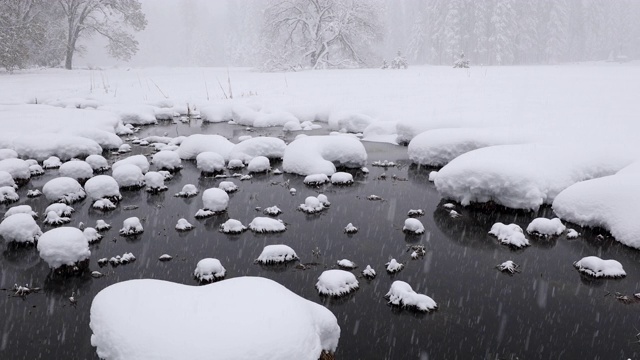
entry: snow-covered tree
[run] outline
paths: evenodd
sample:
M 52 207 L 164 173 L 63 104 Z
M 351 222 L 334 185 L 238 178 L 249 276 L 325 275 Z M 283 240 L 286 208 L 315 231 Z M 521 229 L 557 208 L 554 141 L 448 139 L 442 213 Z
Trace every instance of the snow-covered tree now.
M 515 28 L 515 11 L 513 7 L 514 0 L 496 0 L 493 13 L 490 22 L 491 23 L 490 34 L 488 41 L 490 45 L 489 52 L 490 56 L 489 60 L 491 64 L 501 65 L 513 63 L 514 57 L 513 47 L 515 36 L 514 32 Z
M 265 20 L 263 33 L 265 42 L 264 53 L 266 58 L 264 68 L 270 70 L 287 70 L 299 68 L 309 68 L 313 69 L 324 68 L 362 66 L 368 63 L 371 57 L 371 46 L 382 38 L 382 27 L 379 17 L 380 6 L 377 2 L 368 0 L 274 0 L 269 2 L 264 14 Z
M 116 58 L 126 60 L 130 59 L 138 50 L 138 43 L 131 34 L 125 30 L 129 28 L 135 31 L 142 31 L 146 26 L 147 22 L 138 0 L 57 0 L 63 12 L 68 25 L 66 47 L 65 68 L 71 69 L 74 55 L 79 49 L 77 45 L 78 39 L 98 34 L 108 39 L 107 49 L 110 55 Z

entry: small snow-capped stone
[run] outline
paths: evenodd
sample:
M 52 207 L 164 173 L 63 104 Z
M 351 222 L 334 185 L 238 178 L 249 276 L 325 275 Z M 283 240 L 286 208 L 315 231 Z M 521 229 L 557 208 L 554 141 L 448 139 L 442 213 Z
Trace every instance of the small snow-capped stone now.
M 308 214 L 312 214 L 320 212 L 325 208 L 323 204 L 319 201 L 317 197 L 311 196 L 310 196 L 305 199 L 305 203 L 299 205 L 298 209 Z
M 34 164 L 29 166 L 30 175 L 33 176 L 39 176 L 44 174 L 45 172 L 42 167 L 38 164 Z
M 349 269 L 353 269 L 357 267 L 355 263 L 347 259 L 342 259 L 337 261 L 337 265 L 343 268 Z
M 226 270 L 218 259 L 212 258 L 204 258 L 198 262 L 196 267 L 194 271 L 194 277 L 200 281 L 204 283 L 211 282 L 224 278 Z
M 184 185 L 181 191 L 175 194 L 176 197 L 192 197 L 197 195 L 199 191 L 198 190 L 196 186 L 192 184 L 187 184 L 185 185 Z
M 59 177 L 49 181 L 43 186 L 42 191 L 47 199 L 52 202 L 62 202 L 67 204 L 82 200 L 87 196 L 81 185 L 75 179 L 68 177 Z
M 95 209 L 106 211 L 110 211 L 116 209 L 116 205 L 110 200 L 105 198 L 104 199 L 100 199 L 94 202 L 92 206 Z
M 270 170 L 271 169 L 269 160 L 267 157 L 263 156 L 257 156 L 250 160 L 247 166 L 247 170 L 251 173 L 257 173 L 266 172 Z
M 625 277 L 626 273 L 623 268 L 621 263 L 615 260 L 604 260 L 595 256 L 590 256 L 582 258 L 582 259 L 573 263 L 574 266 L 579 272 L 597 278 L 603 277 L 606 278 L 616 278 Z
M 320 203 L 325 207 L 329 207 L 331 204 L 328 200 L 327 196 L 323 194 L 318 194 L 317 198 Z
M 62 164 L 61 160 L 57 157 L 55 156 L 51 156 L 43 161 L 43 168 L 46 169 L 54 169 L 59 168 Z
M 450 210 L 455 208 L 455 204 L 451 203 L 446 203 L 442 205 L 444 207 L 442 208 L 448 209 Z
M 139 188 L 145 186 L 145 179 L 142 170 L 137 166 L 133 164 L 124 164 L 117 167 L 113 167 L 112 176 L 117 182 L 120 188 Z
M 101 155 L 97 155 L 93 154 L 95 155 L 89 155 L 85 160 L 85 162 L 89 164 L 95 173 L 96 172 L 102 172 L 108 170 L 110 167 L 107 160 Z
M 282 220 L 264 217 L 255 217 L 249 225 L 249 229 L 255 232 L 260 233 L 269 233 L 282 232 L 286 230 L 286 226 Z
M 105 275 L 98 271 L 92 271 L 91 274 L 92 277 L 95 278 L 100 278 L 104 276 Z
M 272 174 L 275 175 L 281 175 L 283 173 L 282 170 L 278 169 L 276 169 L 272 171 Z
M 166 170 L 158 170 L 160 171 L 156 171 L 163 176 L 165 181 L 167 181 L 173 178 L 173 177 L 172 173 Z
M 146 184 L 146 191 L 148 192 L 155 193 L 168 190 L 164 183 L 164 176 L 158 172 L 150 171 L 144 175 L 144 180 Z
M 438 171 L 432 171 L 430 173 L 429 172 L 428 181 L 433 182 L 434 182 L 436 177 L 437 177 L 438 173 Z
M 389 262 L 385 263 L 386 269 L 386 271 L 390 273 L 394 273 L 398 272 L 403 269 L 404 265 L 404 264 L 397 262 L 395 258 L 394 260 L 393 257 Z
M 385 296 L 389 301 L 390 304 L 398 306 L 415 308 L 420 311 L 427 312 L 437 309 L 437 305 L 435 301 L 426 295 L 416 293 L 408 283 L 397 280 L 393 282 L 389 291 Z
M 217 179 L 225 179 L 229 177 L 227 174 L 218 174 L 217 176 L 216 174 L 214 178 Z
M 426 253 L 426 249 L 424 245 L 411 245 L 413 246 L 409 246 L 408 251 L 412 251 L 410 257 L 415 260 L 425 255 Z
M 358 228 L 356 227 L 351 223 L 349 223 L 344 229 L 344 233 L 351 234 L 357 233 L 358 232 Z
M 420 209 L 410 209 L 407 214 L 408 217 L 415 217 L 424 216 L 425 213 L 424 210 Z
M 413 218 L 409 218 L 404 221 L 403 231 L 407 233 L 418 234 L 416 235 L 424 233 L 425 229 L 423 225 L 418 219 Z
M 2 186 L 4 187 L 0 187 L 0 204 L 3 204 L 15 202 L 19 200 L 19 196 L 16 192 L 14 188 L 9 186 Z
M 144 230 L 142 225 L 138 217 L 131 217 L 123 220 L 123 228 L 119 230 L 120 235 L 125 236 L 136 235 L 142 233 Z
M 45 215 L 49 213 L 50 211 L 54 211 L 57 215 L 64 217 L 70 217 L 71 215 L 75 210 L 70 206 L 66 204 L 60 203 L 55 203 L 50 205 L 46 208 L 44 213 Z
M 218 188 L 223 190 L 228 193 L 232 193 L 237 191 L 238 190 L 238 186 L 231 181 L 223 181 L 219 184 Z
M 248 228 L 239 221 L 234 219 L 228 219 L 227 221 L 220 225 L 220 231 L 227 234 L 238 234 L 243 232 Z
M 303 181 L 305 185 L 312 186 L 319 186 L 329 182 L 330 181 L 329 177 L 325 174 L 321 173 L 322 174 L 312 174 L 305 177 Z
M 331 177 L 331 183 L 335 185 L 350 185 L 354 183 L 353 177 L 351 174 L 344 172 L 335 172 Z
M 392 167 L 396 166 L 396 163 L 392 161 L 384 160 L 380 161 L 374 161 L 372 164 L 372 166 L 381 167 Z
M 146 156 L 139 154 L 141 155 L 135 155 L 116 161 L 112 166 L 113 172 L 120 167 L 126 165 L 134 165 L 138 167 L 141 171 L 144 174 L 148 172 L 150 167 L 150 164 Z
M 57 212 L 52 210 L 48 212 L 43 222 L 48 225 L 57 226 L 68 223 L 72 220 L 68 217 L 64 217 L 60 216 Z
M 515 264 L 512 260 L 508 260 L 496 266 L 497 269 L 503 272 L 509 273 L 511 275 L 517 272 L 519 272 L 519 265 Z
M 109 230 L 111 227 L 111 225 L 107 223 L 103 220 L 97 220 L 96 224 L 95 229 L 100 232 Z
M 121 263 L 124 264 L 128 264 L 126 263 L 132 262 L 136 260 L 136 257 L 130 252 L 122 255 L 121 259 Z
M 369 170 L 367 167 L 363 167 L 359 170 L 366 175 L 367 173 L 368 175 L 370 171 Z
M 568 229 L 567 231 L 566 238 L 569 239 L 574 239 L 580 236 L 580 232 L 579 234 L 575 229 Z
M 162 255 L 157 259 L 160 261 L 169 261 L 173 259 L 174 258 L 170 255 L 168 254 L 164 254 Z
M 175 227 L 176 230 L 181 231 L 186 231 L 190 230 L 194 228 L 195 227 L 186 220 L 187 219 L 182 218 L 180 219 L 179 219 Z
M 284 263 L 290 261 L 297 260 L 298 256 L 292 248 L 286 245 L 278 244 L 276 245 L 269 245 L 265 246 L 263 250 L 259 256 L 256 260 L 256 262 L 264 264 L 277 263 Z
M 365 269 L 362 271 L 362 275 L 366 278 L 371 279 L 375 278 L 377 274 L 375 270 L 369 265 L 367 265 Z
M 59 175 L 65 177 L 69 177 L 79 181 L 88 179 L 93 176 L 93 169 L 87 162 L 78 160 L 79 161 L 69 161 L 62 164 L 59 168 Z
M 73 227 L 63 227 L 46 231 L 38 240 L 37 248 L 41 258 L 48 264 L 50 268 L 57 269 L 64 265 L 68 266 L 72 266 L 89 258 L 91 254 L 89 248 L 89 244 L 82 231 Z
M 98 265 L 102 267 L 103 266 L 104 266 L 108 263 L 108 259 L 106 258 L 102 258 L 97 260 Z
M 501 243 L 507 245 L 513 246 L 519 248 L 525 247 L 529 245 L 529 241 L 525 237 L 523 233 L 522 228 L 516 224 L 512 224 L 506 225 L 502 223 L 498 222 L 493 225 L 489 233 L 490 234 L 496 236 Z
M 352 292 L 359 288 L 359 284 L 354 274 L 348 271 L 333 269 L 335 270 L 326 270 L 320 275 L 316 284 L 316 287 L 320 294 L 330 296 L 342 296 Z
M 118 152 L 120 153 L 124 153 L 131 152 L 132 148 L 131 145 L 127 144 L 123 144 L 118 148 Z
M 229 201 L 229 195 L 223 190 L 216 188 L 210 188 L 205 190 L 202 195 L 203 209 L 201 209 L 197 212 L 196 217 L 201 218 L 210 216 L 224 212 L 227 209 Z
M 291 195 L 296 195 L 297 191 L 295 188 L 290 188 L 289 191 Z
M 208 151 L 199 153 L 196 157 L 196 165 L 199 170 L 204 173 L 213 173 L 222 171 L 225 167 L 225 162 L 224 158 L 221 154 L 214 152 Z
M 32 210 L 31 206 L 27 205 L 17 205 L 19 206 L 14 206 L 8 209 L 4 216 L 5 219 L 13 215 L 22 213 L 23 214 L 27 214 L 31 216 L 36 219 L 38 218 L 38 214 L 36 212 Z
M 541 236 L 549 236 L 560 235 L 565 231 L 566 227 L 559 218 L 550 219 L 544 218 L 536 218 L 528 225 L 526 229 L 527 233 L 536 235 Z
M 83 233 L 85 237 L 89 243 L 93 243 L 98 241 L 102 239 L 102 235 L 98 233 L 97 229 L 90 227 L 88 227 L 83 230 Z
M 234 170 L 241 169 L 245 167 L 244 163 L 241 160 L 237 159 L 233 159 L 228 161 L 227 168 L 230 170 Z
M 4 238 L 6 242 L 27 243 L 35 243 L 43 233 L 30 213 L 16 213 L 5 218 L 0 224 L 0 235 Z
M 461 214 L 454 210 L 450 210 L 449 215 L 449 216 L 453 218 L 457 218 L 463 215 L 461 215 Z
M 178 152 L 172 151 L 163 150 L 158 152 L 153 155 L 151 163 L 153 164 L 160 170 L 176 171 L 182 169 L 181 159 L 177 153 Z
M 281 214 L 282 212 L 282 211 L 279 207 L 275 206 L 271 206 L 264 209 L 263 212 L 265 215 L 272 216 L 277 216 Z
M 32 198 L 38 197 L 42 195 L 42 192 L 38 189 L 34 189 L 32 190 L 28 190 L 27 193 L 27 197 Z
M 377 195 L 372 194 L 372 195 L 367 196 L 367 200 L 374 201 L 379 201 L 383 200 L 383 198 Z

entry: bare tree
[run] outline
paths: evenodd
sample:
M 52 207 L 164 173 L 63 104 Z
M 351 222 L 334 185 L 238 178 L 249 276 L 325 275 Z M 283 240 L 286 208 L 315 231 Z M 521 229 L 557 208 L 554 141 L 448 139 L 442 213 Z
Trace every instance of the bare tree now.
M 22 68 L 26 66 L 29 60 L 29 51 L 31 43 L 35 42 L 39 43 L 39 34 L 43 31 L 36 20 L 38 10 L 39 0 L 5 0 L 0 3 L 0 65 L 9 71 L 18 68 Z
M 116 58 L 127 60 L 138 51 L 138 43 L 131 34 L 123 29 L 130 28 L 135 31 L 142 31 L 146 26 L 147 22 L 139 1 L 135 0 L 57 0 L 62 9 L 68 24 L 68 30 L 65 65 L 65 69 L 72 69 L 73 55 L 78 49 L 77 42 L 79 38 L 96 34 L 106 37 L 108 41 L 107 49 L 110 55 Z
M 379 19 L 380 3 L 369 0 L 276 0 L 270 2 L 265 12 L 265 39 L 268 45 L 265 49 L 267 60 L 265 67 L 270 70 L 286 70 L 300 68 L 320 68 L 361 66 L 367 63 L 371 46 L 382 38 L 382 26 Z

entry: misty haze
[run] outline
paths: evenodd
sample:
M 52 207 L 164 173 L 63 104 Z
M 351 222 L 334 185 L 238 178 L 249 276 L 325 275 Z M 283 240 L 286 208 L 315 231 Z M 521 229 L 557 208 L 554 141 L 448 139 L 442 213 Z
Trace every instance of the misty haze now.
M 0 295 L 0 359 L 269 359 L 306 360 L 351 359 L 636 359 L 640 357 L 640 187 L 640 101 L 640 2 L 629 0 L 55 0 L 0 0 Z

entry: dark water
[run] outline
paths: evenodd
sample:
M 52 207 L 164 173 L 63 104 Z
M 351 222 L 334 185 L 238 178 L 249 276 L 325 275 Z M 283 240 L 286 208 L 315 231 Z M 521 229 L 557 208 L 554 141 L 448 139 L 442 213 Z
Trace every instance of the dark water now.
M 0 241 L 0 288 L 11 288 L 15 282 L 43 288 L 23 299 L 6 290 L 0 292 L 0 359 L 96 359 L 95 349 L 90 346 L 89 310 L 93 296 L 108 285 L 128 279 L 152 278 L 197 285 L 192 274 L 198 259 L 216 256 L 227 269 L 227 278 L 247 275 L 271 278 L 309 300 L 324 304 L 335 314 L 342 329 L 337 359 L 637 359 L 640 355 L 636 335 L 640 330 L 640 303 L 624 304 L 613 297 L 616 291 L 630 296 L 640 290 L 640 254 L 606 237 L 598 241 L 599 231 L 580 230 L 585 235 L 575 241 L 564 238 L 532 239 L 532 247 L 514 252 L 487 234 L 493 222 L 518 223 L 524 228 L 536 216 L 553 216 L 548 208 L 536 213 L 513 212 L 498 208 L 466 209 L 455 207 L 463 216 L 454 219 L 441 207 L 445 203 L 427 180 L 429 170 L 409 165 L 405 148 L 366 142 L 370 162 L 377 160 L 395 160 L 400 166 L 386 169 L 370 166 L 370 174 L 355 173 L 355 185 L 347 187 L 324 186 L 318 189 L 304 186 L 302 177 L 287 174 L 254 176 L 251 181 L 233 180 L 241 189 L 232 195 L 227 214 L 199 221 L 192 217 L 202 205 L 200 196 L 189 199 L 172 197 L 185 184 L 194 183 L 202 190 L 216 186 L 222 180 L 201 177 L 193 162 L 183 162 L 184 169 L 167 182 L 169 191 L 152 196 L 143 190 L 123 192 L 124 199 L 115 211 L 105 213 L 91 209 L 88 200 L 73 205 L 72 227 L 82 222 L 91 227 L 102 218 L 114 226 L 99 243 L 91 245 L 90 269 L 102 271 L 106 276 L 95 280 L 89 273 L 72 277 L 53 276 L 34 248 L 13 248 Z M 358 263 L 357 275 L 369 263 L 379 274 L 374 280 L 360 279 L 360 290 L 340 299 L 320 297 L 314 287 L 318 275 L 344 257 Z M 284 212 L 280 217 L 289 225 L 285 233 L 259 236 L 248 231 L 240 235 L 224 235 L 217 229 L 229 216 L 247 224 L 256 216 L 263 216 L 255 207 L 279 206 Z M 417 292 L 427 294 L 439 304 L 438 311 L 425 315 L 388 306 L 383 297 L 394 280 L 406 280 Z M 580 276 L 571 263 L 589 254 L 621 261 L 628 275 L 625 279 L 593 281 Z M 294 266 L 263 267 L 252 263 L 265 245 L 280 243 L 292 246 L 304 263 L 315 262 L 320 264 L 301 271 Z M 145 129 L 142 133 L 175 136 L 199 132 L 218 133 L 234 139 L 246 133 L 244 128 L 225 125 L 206 126 L 193 122 L 189 124 L 167 124 Z M 327 195 L 332 206 L 322 214 L 308 215 L 295 210 L 305 197 L 320 191 Z M 58 173 L 52 169 L 20 189 L 21 201 L 13 205 L 28 204 L 41 213 L 47 205 L 45 198 L 27 199 L 26 189 L 39 188 Z M 408 209 L 424 209 L 421 219 L 427 230 L 423 236 L 407 236 L 401 231 Z M 146 231 L 136 238 L 122 238 L 117 233 L 124 219 L 135 215 L 141 218 Z M 125 266 L 99 268 L 97 259 L 132 252 L 138 260 Z M 521 273 L 509 277 L 493 267 L 509 259 L 521 265 Z M 393 257 L 407 266 L 394 276 L 386 274 L 383 264 Z M 407 245 L 424 244 L 428 252 L 423 258 L 411 261 Z M 192 232 L 178 233 L 173 227 L 181 216 L 196 226 Z M 345 235 L 342 229 L 350 222 L 360 229 L 355 235 Z M 160 263 L 157 257 L 167 252 L 174 260 Z M 78 305 L 72 307 L 67 299 L 75 291 Z M 151 149 L 134 147 L 134 153 L 151 153 Z M 299 191 L 292 197 L 284 182 Z M 383 201 L 366 200 L 372 194 L 383 197 Z M 138 205 L 136 210 L 124 210 L 126 205 Z M 262 130 L 251 135 L 269 134 L 270 130 Z M 320 257 L 312 255 L 317 247 Z M 3 205 L 2 214 L 11 205 Z

